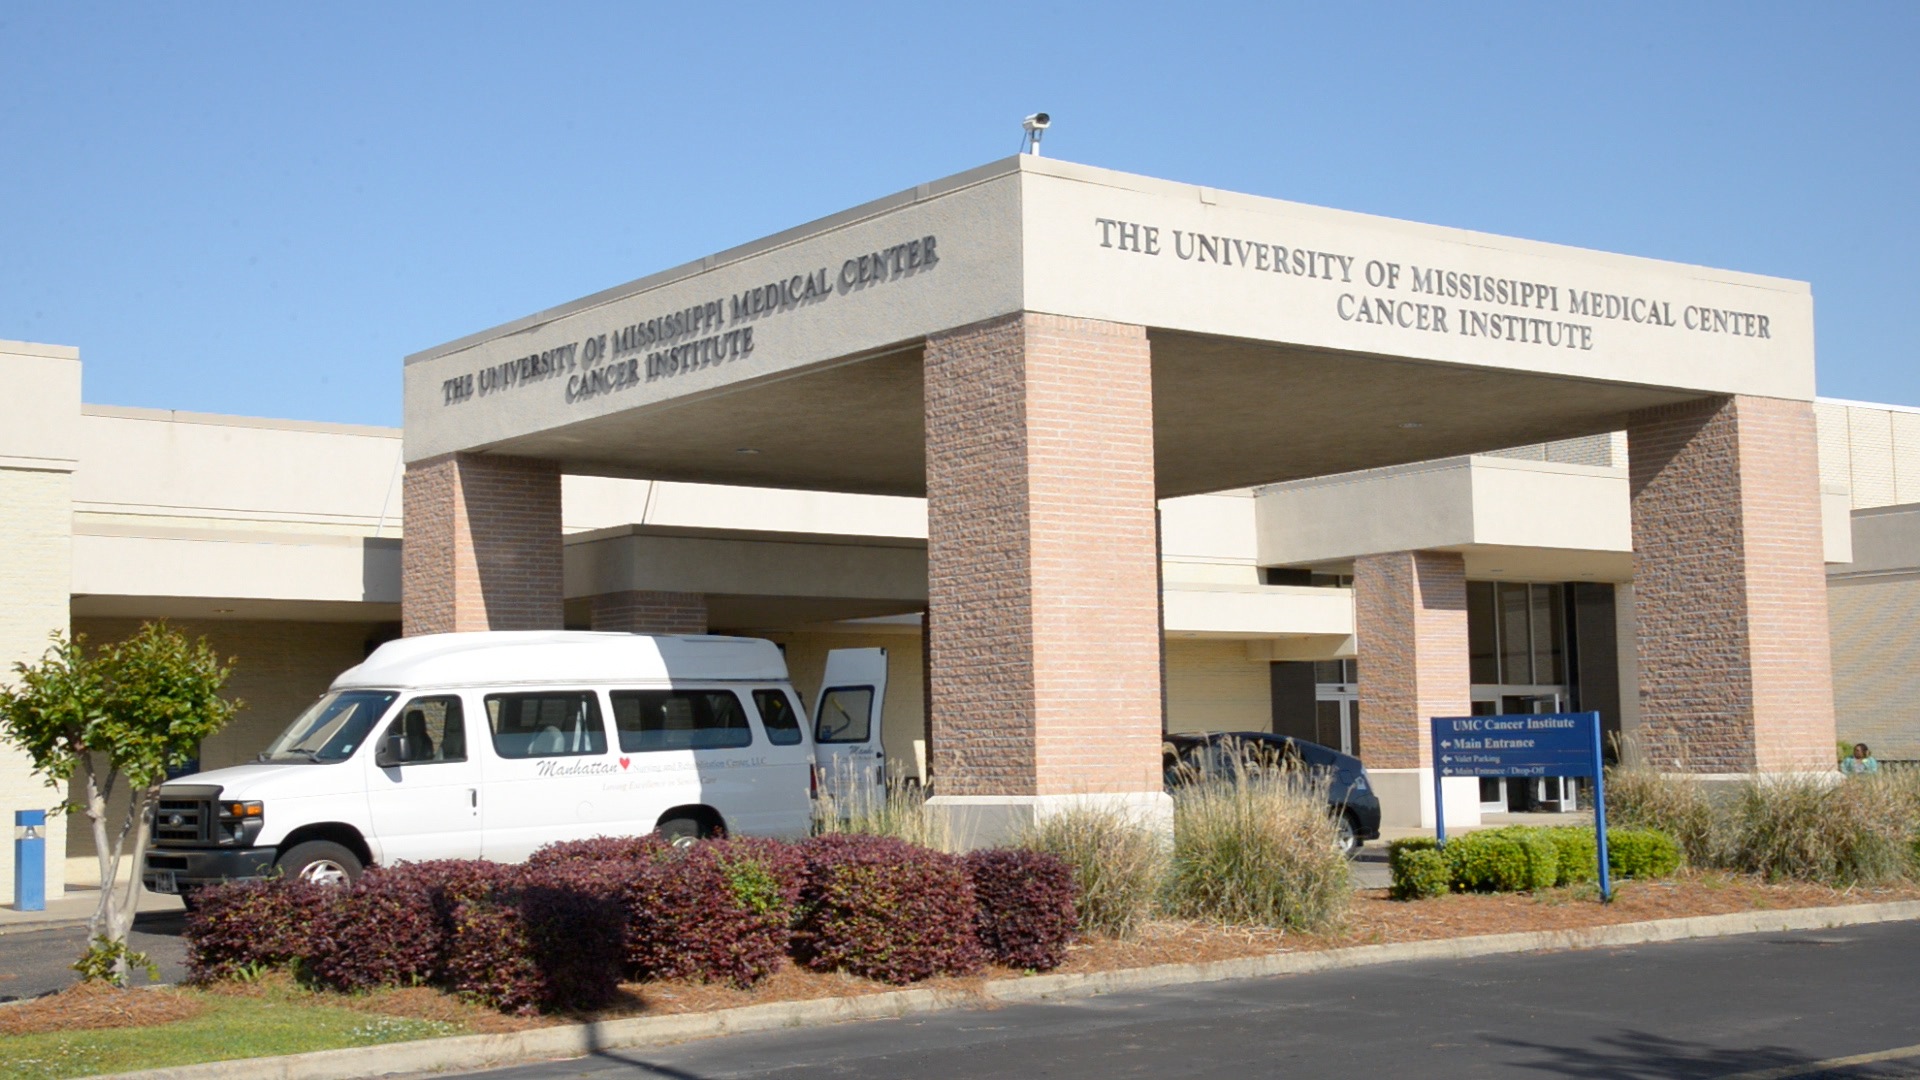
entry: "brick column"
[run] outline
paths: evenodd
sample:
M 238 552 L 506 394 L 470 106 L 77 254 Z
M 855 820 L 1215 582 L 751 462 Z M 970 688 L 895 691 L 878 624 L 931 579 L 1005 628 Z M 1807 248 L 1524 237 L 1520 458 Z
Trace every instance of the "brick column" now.
M 593 595 L 592 600 L 591 626 L 593 630 L 666 635 L 698 635 L 707 633 L 708 610 L 704 594 L 643 590 L 628 590 L 619 592 Z
M 1384 822 L 1398 826 L 1431 826 L 1434 816 L 1429 718 L 1470 714 L 1469 652 L 1464 557 L 1450 552 L 1412 551 L 1358 557 L 1355 562 L 1354 586 L 1358 683 L 1359 741 L 1382 804 Z M 1448 820 L 1462 825 L 1478 822 L 1477 793 L 1448 795 Z
M 1643 411 L 1628 418 L 1641 738 L 1654 765 L 1665 769 L 1715 774 L 1832 768 L 1835 738 L 1816 437 L 1812 407 L 1806 402 L 1741 396 L 1718 398 Z
M 403 632 L 408 635 L 457 631 L 559 629 L 564 626 L 562 572 L 561 485 L 557 463 L 534 459 L 454 454 L 407 465 L 403 489 Z
M 1023 312 L 930 337 L 924 356 L 929 541 L 929 672 L 934 791 L 939 801 L 977 799 L 1033 808 L 1052 797 L 1109 796 L 1151 808 L 1162 802 L 1160 756 L 1162 634 L 1158 612 L 1151 376 L 1149 343 L 1143 328 Z
M 1428 768 L 1432 766 L 1428 719 L 1437 716 L 1461 716 L 1471 712 L 1464 558 L 1457 553 L 1420 551 L 1367 556 L 1356 559 L 1354 576 L 1359 714 L 1365 731 L 1361 739 L 1369 768 Z

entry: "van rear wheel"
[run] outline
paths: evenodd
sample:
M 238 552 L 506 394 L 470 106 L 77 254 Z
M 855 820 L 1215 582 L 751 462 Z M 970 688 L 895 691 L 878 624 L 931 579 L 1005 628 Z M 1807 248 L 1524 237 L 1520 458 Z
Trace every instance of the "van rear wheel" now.
M 655 831 L 674 848 L 686 848 L 699 841 L 712 838 L 721 832 L 710 822 L 696 817 L 678 816 L 661 821 Z
M 322 885 L 351 886 L 361 875 L 363 867 L 358 857 L 350 850 L 339 844 L 328 841 L 308 841 L 296 845 L 276 860 L 276 866 L 284 878 Z

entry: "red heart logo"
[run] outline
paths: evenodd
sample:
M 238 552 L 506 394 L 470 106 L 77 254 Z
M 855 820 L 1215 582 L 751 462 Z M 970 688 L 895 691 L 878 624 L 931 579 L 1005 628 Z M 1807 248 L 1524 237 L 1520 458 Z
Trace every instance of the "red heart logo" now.
M 619 760 L 620 765 L 623 770 L 628 769 L 630 762 L 630 758 L 622 757 Z

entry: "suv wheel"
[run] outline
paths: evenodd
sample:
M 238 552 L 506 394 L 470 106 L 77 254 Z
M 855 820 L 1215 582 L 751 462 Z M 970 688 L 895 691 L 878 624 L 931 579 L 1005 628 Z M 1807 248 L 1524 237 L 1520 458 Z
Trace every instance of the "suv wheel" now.
M 1340 853 L 1349 858 L 1356 856 L 1362 845 L 1354 820 L 1349 813 L 1342 812 L 1335 818 L 1336 838 L 1336 846 Z

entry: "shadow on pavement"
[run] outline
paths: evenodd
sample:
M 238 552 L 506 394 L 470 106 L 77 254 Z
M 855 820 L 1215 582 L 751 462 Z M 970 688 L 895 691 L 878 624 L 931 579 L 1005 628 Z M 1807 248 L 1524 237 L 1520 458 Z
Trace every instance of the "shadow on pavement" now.
M 1557 1046 L 1517 1039 L 1488 1038 L 1489 1044 L 1539 1052 L 1539 1059 L 1513 1061 L 1515 1067 L 1533 1069 L 1553 1076 L 1606 1078 L 1612 1080 L 1672 1080 L 1721 1078 L 1761 1070 L 1780 1069 L 1799 1064 L 1812 1065 L 1803 1054 L 1778 1045 L 1735 1049 L 1675 1039 L 1640 1031 L 1624 1030 L 1598 1040 L 1599 1046 Z

